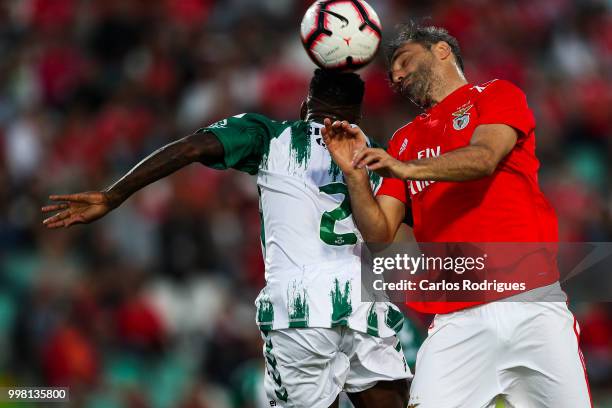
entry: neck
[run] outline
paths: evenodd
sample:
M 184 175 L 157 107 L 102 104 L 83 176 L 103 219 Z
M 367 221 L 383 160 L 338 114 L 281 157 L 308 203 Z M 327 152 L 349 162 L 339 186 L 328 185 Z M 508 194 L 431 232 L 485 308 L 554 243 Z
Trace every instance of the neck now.
M 438 104 L 448 96 L 455 91 L 468 83 L 463 73 L 458 69 L 460 68 L 456 67 L 456 72 L 454 71 L 449 73 L 444 76 L 444 80 L 438 82 L 438 86 L 434 88 L 433 93 L 433 97 L 434 105 Z
M 306 115 L 305 120 L 310 121 L 314 121 L 322 124 L 325 118 L 329 118 L 332 122 L 337 120 L 341 121 L 345 120 L 352 124 L 358 124 L 360 117 L 353 112 L 349 111 L 328 112 L 324 111 L 320 111 L 313 109 L 308 111 Z
M 325 118 L 329 118 L 333 121 L 338 120 L 345 120 L 353 124 L 357 124 L 361 118 L 361 104 L 349 105 L 334 105 L 314 96 L 309 95 L 306 102 L 305 106 L 307 110 L 305 116 L 305 120 L 313 120 L 322 123 Z

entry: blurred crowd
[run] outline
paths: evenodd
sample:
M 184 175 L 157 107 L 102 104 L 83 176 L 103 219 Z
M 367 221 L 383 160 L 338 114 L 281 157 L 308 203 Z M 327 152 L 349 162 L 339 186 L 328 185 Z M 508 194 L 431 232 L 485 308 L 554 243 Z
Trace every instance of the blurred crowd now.
M 256 186 L 252 177 L 233 171 L 220 172 L 195 164 L 145 189 L 97 224 L 55 231 L 42 228 L 40 209 L 49 194 L 103 189 L 158 147 L 217 120 L 243 112 L 258 112 L 277 119 L 296 119 L 313 67 L 299 43 L 299 22 L 310 1 L 301 0 L 3 0 L 0 9 L 0 385 L 69 385 L 74 406 L 109 407 L 258 408 L 268 406 L 261 385 L 263 362 L 253 302 L 263 282 Z M 612 231 L 612 3 L 608 0 L 467 0 L 431 1 L 369 0 L 382 20 L 387 40 L 395 26 L 411 18 L 446 27 L 461 43 L 469 81 L 476 84 L 496 77 L 511 80 L 524 90 L 537 119 L 537 152 L 542 163 L 539 181 L 558 213 L 562 241 L 611 241 Z M 582 327 L 582 340 L 596 405 L 612 406 L 612 304 L 572 304 Z M 364 130 L 382 144 L 418 111 L 392 93 L 388 86 L 383 57 L 361 72 L 366 82 Z M 403 335 L 408 342 L 422 339 L 428 321 L 418 315 Z

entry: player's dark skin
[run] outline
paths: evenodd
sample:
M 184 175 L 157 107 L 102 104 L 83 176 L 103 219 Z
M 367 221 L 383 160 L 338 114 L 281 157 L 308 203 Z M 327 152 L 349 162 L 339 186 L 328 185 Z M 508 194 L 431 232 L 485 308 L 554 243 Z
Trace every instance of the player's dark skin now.
M 213 164 L 224 158 L 224 147 L 213 133 L 205 132 L 192 134 L 164 146 L 154 152 L 139 163 L 109 187 L 101 191 L 91 191 L 62 195 L 52 195 L 48 198 L 59 203 L 42 207 L 42 213 L 57 213 L 45 219 L 43 223 L 46 227 L 52 229 L 80 224 L 87 224 L 103 217 L 108 213 L 119 206 L 134 193 L 148 185 L 171 174 L 192 163 Z M 359 393 L 348 394 L 355 408 L 405 408 L 408 402 L 409 390 L 407 379 L 395 381 L 381 381 L 371 388 Z M 332 106 L 319 99 L 308 96 L 301 109 L 301 119 L 316 120 L 323 124 L 324 117 L 338 120 L 344 119 L 357 124 L 361 116 L 360 106 Z M 337 408 L 339 404 L 338 399 L 329 408 Z

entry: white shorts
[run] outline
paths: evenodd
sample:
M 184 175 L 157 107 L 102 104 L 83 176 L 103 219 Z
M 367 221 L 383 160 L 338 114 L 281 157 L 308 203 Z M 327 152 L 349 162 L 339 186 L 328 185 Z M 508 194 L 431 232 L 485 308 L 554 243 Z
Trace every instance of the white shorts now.
M 396 336 L 379 338 L 344 327 L 335 328 L 302 328 L 275 330 L 261 334 L 264 340 L 263 351 L 266 362 L 265 389 L 271 406 L 287 408 L 328 408 L 342 391 L 353 393 L 363 391 L 374 386 L 377 382 L 411 378 L 410 368 L 406 364 L 401 346 Z
M 411 386 L 410 403 L 419 408 L 446 408 L 461 407 L 469 408 L 494 407 L 496 395 L 501 395 L 506 401 L 505 407 L 526 408 L 579 408 L 592 407 L 583 359 L 578 342 L 579 326 L 564 302 L 506 302 L 500 301 L 448 314 L 436 315 L 425 341 L 418 352 L 414 378 Z

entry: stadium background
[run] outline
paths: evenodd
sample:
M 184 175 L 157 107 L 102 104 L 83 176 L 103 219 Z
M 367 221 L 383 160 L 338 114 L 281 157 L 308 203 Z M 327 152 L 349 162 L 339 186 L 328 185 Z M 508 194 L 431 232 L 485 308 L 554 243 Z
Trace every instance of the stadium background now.
M 279 119 L 297 118 L 300 104 L 313 69 L 299 43 L 298 23 L 309 2 L 285 0 L 3 0 L 0 5 L 0 385 L 70 385 L 74 407 L 111 407 L 257 408 L 269 406 L 258 386 L 263 369 L 259 335 L 254 322 L 254 299 L 263 282 L 256 189 L 253 178 L 233 171 L 221 172 L 194 165 L 140 192 L 100 223 L 58 231 L 44 231 L 39 210 L 49 193 L 64 193 L 103 188 L 155 148 L 221 118 L 246 111 L 260 112 Z M 563 241 L 610 241 L 612 237 L 612 119 L 612 1 L 563 0 L 463 1 L 414 1 L 370 0 L 382 19 L 386 33 L 409 18 L 431 17 L 430 22 L 447 28 L 461 41 L 468 79 L 476 84 L 497 77 L 511 80 L 524 89 L 537 118 L 538 153 L 542 162 L 541 185 L 557 209 Z M 580 303 L 572 305 L 583 328 L 582 338 L 596 406 L 612 406 L 612 305 Z M 382 143 L 416 113 L 408 103 L 389 92 L 382 58 L 362 73 L 367 83 L 364 129 Z M 407 342 L 422 337 L 427 320 L 416 315 Z

